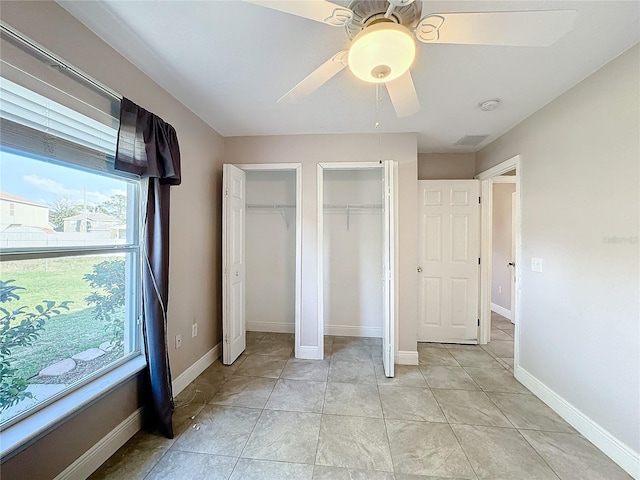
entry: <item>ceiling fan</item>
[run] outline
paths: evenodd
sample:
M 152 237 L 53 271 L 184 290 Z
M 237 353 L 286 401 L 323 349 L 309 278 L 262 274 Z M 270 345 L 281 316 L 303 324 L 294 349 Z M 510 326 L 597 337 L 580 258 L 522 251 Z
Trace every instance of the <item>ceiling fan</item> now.
M 352 39 L 350 47 L 335 54 L 278 100 L 278 102 L 296 102 L 310 94 L 348 66 L 354 75 L 365 82 L 384 84 L 398 117 L 410 116 L 421 109 L 410 70 L 415 58 L 416 44 L 414 38 L 423 43 L 511 46 L 548 46 L 553 44 L 571 29 L 576 16 L 575 10 L 543 10 L 429 14 L 422 17 L 422 3 L 411 0 L 353 0 L 348 8 L 325 0 L 296 0 L 284 1 L 262 0 L 246 0 L 250 3 L 313 20 L 335 27 L 345 27 L 348 36 Z

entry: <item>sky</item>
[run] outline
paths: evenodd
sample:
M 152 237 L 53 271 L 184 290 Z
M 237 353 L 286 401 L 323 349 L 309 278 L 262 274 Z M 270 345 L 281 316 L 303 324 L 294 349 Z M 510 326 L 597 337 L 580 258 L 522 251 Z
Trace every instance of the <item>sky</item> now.
M 91 173 L 9 153 L 5 151 L 0 151 L 0 191 L 22 197 L 41 204 L 50 204 L 59 198 L 70 198 L 75 202 L 82 203 L 85 194 L 87 205 L 96 205 L 116 194 L 126 195 L 126 181 Z

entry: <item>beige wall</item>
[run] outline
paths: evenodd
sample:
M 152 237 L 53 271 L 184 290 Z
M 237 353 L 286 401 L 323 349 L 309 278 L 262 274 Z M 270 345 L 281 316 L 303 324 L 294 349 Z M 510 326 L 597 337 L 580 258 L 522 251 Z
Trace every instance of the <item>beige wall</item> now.
M 2 20 L 25 34 L 98 80 L 147 109 L 157 114 L 176 128 L 181 148 L 183 181 L 181 186 L 172 188 L 170 247 L 170 288 L 168 322 L 171 367 L 174 379 L 220 341 L 220 226 L 221 170 L 223 146 L 223 138 L 165 91 L 97 37 L 54 2 L 22 2 L 2 1 Z M 92 417 L 91 422 L 72 421 L 57 429 L 13 459 L 2 465 L 3 478 L 6 471 L 16 471 L 9 479 L 53 477 L 139 407 L 135 395 L 124 398 L 111 394 L 85 411 L 83 418 Z M 173 348 L 173 335 L 182 332 L 183 342 L 180 351 Z M 63 455 L 55 455 L 50 449 L 50 445 L 68 445 Z M 191 339 L 191 323 L 198 322 L 198 337 Z M 46 463 L 47 475 L 38 474 L 43 467 Z M 18 463 L 23 467 L 10 470 Z M 115 408 L 119 415 L 109 414 Z
M 302 163 L 302 241 L 303 245 L 302 260 L 303 289 L 302 296 L 302 323 L 301 330 L 302 346 L 312 348 L 317 346 L 318 307 L 317 264 L 317 164 L 323 162 L 372 162 L 380 158 L 378 139 L 377 135 L 357 134 L 339 135 L 305 135 L 225 138 L 225 163 L 239 164 L 246 163 Z M 417 227 L 417 139 L 415 134 L 387 134 L 382 137 L 383 158 L 396 160 L 399 164 L 399 216 L 398 220 L 399 230 L 398 288 L 399 292 L 399 351 L 416 351 L 417 301 L 416 279 Z
M 53 479 L 65 468 L 76 460 L 79 455 L 98 442 L 111 430 L 124 421 L 142 404 L 141 392 L 143 387 L 140 377 L 126 383 L 58 427 L 53 431 L 41 438 L 0 466 L 0 478 L 15 480 Z
M 428 154 L 418 154 L 418 180 L 464 179 L 472 179 L 475 175 L 475 153 L 428 153 Z
M 482 171 L 517 154 L 521 154 L 522 250 L 521 317 L 517 320 L 520 342 L 520 367 L 595 422 L 638 455 L 640 451 L 640 326 L 639 298 L 640 162 L 640 47 L 636 45 L 498 139 L 477 153 L 477 172 Z M 531 257 L 543 259 L 543 273 L 531 272 Z
M 513 275 L 513 270 L 507 264 L 513 261 L 512 256 L 512 194 L 515 190 L 515 183 L 494 183 L 493 188 L 492 231 L 492 259 L 491 298 L 492 303 L 511 311 L 511 291 Z

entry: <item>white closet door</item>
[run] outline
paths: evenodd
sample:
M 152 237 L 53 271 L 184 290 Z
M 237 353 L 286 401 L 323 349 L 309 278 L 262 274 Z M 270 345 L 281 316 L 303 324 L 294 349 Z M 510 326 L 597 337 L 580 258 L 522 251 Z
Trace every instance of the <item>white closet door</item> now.
M 395 316 L 395 199 L 395 166 L 393 161 L 387 160 L 384 164 L 383 194 L 384 198 L 383 259 L 383 270 L 382 274 L 383 286 L 383 333 L 382 352 L 385 377 L 394 377 Z
M 244 171 L 232 165 L 226 164 L 223 167 L 223 230 L 222 234 L 223 266 L 223 363 L 230 366 L 246 348 L 245 305 L 245 199 L 246 184 Z
M 419 317 L 418 342 L 477 343 L 478 337 L 479 263 L 479 180 L 428 180 L 419 182 L 419 212 L 420 216 L 418 272 L 419 278 Z

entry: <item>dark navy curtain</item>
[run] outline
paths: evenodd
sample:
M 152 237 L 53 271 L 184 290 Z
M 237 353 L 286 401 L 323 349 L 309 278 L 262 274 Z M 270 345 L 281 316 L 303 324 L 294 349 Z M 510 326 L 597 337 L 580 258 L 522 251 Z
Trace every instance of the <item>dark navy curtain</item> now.
M 146 196 L 146 212 L 141 212 L 144 216 L 142 239 L 143 330 L 148 367 L 153 420 L 157 429 L 169 438 L 173 438 L 172 417 L 174 407 L 167 342 L 168 275 L 169 269 L 169 229 L 170 185 L 180 185 L 180 154 L 175 128 L 156 116 L 123 97 L 121 104 L 120 124 L 115 164 L 115 169 L 135 174 L 148 179 L 148 190 L 141 193 L 144 202 Z

